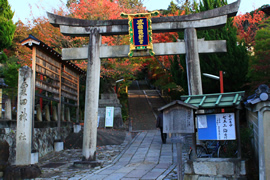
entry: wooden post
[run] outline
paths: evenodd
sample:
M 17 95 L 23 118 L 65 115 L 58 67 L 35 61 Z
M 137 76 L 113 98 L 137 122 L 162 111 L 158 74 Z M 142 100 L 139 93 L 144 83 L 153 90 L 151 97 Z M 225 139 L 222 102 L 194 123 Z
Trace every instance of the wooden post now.
M 58 118 L 57 125 L 58 135 L 57 139 L 60 140 L 61 138 L 61 124 L 62 108 L 62 97 L 61 93 L 62 89 L 62 76 L 61 78 L 62 71 L 62 67 L 60 64 L 59 71 L 59 96 L 58 111 Z
M 237 144 L 237 149 L 238 151 L 237 156 L 240 160 L 241 158 L 241 145 L 240 130 L 240 120 L 239 115 L 239 111 L 237 108 L 236 113 L 236 130 Z
M 32 90 L 32 108 L 31 106 L 32 110 L 32 139 L 34 136 L 34 130 L 35 114 L 34 116 L 35 110 L 35 90 L 36 74 L 36 61 L 37 51 L 36 46 L 33 46 L 32 51 L 32 68 L 33 72 L 32 83 L 33 86 L 31 92 Z M 35 142 L 31 141 L 31 147 L 33 151 L 34 149 L 34 143 Z
M 101 40 L 99 32 L 97 28 L 91 29 L 89 43 L 88 58 L 87 75 L 86 86 L 85 109 L 84 123 L 83 146 L 83 160 L 90 161 L 96 161 L 96 149 L 97 131 L 98 109 L 99 92 L 100 76 L 100 60 L 99 56 L 100 52 L 100 40 Z
M 184 179 L 182 172 L 183 174 L 183 166 L 182 151 L 183 138 L 181 134 L 175 134 L 176 141 L 177 141 L 176 145 L 177 149 L 177 170 L 178 180 L 183 180 L 183 177 Z
M 77 100 L 76 115 L 76 123 L 79 123 L 79 90 L 80 78 L 78 74 L 77 83 Z
M 219 75 L 220 85 L 220 92 L 223 93 L 224 93 L 224 89 L 223 76 L 223 71 L 219 71 Z M 221 112 L 224 113 L 225 111 L 225 109 L 221 109 Z

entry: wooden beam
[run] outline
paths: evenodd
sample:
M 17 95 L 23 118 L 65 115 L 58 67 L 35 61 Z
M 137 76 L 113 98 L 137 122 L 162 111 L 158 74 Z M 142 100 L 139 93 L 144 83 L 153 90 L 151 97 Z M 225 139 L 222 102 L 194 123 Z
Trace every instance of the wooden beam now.
M 156 53 L 156 56 L 171 55 L 186 54 L 185 44 L 184 40 L 183 42 L 161 43 L 159 43 L 153 44 L 153 48 L 155 53 Z M 100 58 L 123 58 L 128 57 L 129 47 L 129 45 L 113 46 L 106 46 L 102 45 L 100 49 Z M 208 41 L 198 40 L 198 45 L 199 53 L 208 53 L 223 52 L 227 52 L 226 44 L 226 40 L 220 40 Z M 78 60 L 87 59 L 88 55 L 88 47 L 83 47 L 81 48 L 63 48 L 62 51 L 62 59 L 65 60 Z M 138 51 L 134 53 L 134 57 L 145 56 L 150 56 L 148 52 L 141 50 L 143 51 Z
M 164 22 L 153 24 L 152 25 L 152 32 L 155 33 L 168 32 L 172 32 L 181 31 L 187 28 L 204 29 L 219 27 L 225 25 L 227 21 L 227 15 L 206 19 L 196 20 L 192 21 L 174 22 Z M 63 35 L 77 37 L 89 37 L 92 28 L 98 28 L 100 34 L 105 36 L 112 35 L 122 35 L 127 34 L 129 33 L 128 28 L 129 28 L 127 23 L 126 25 L 115 25 L 109 26 L 87 27 L 77 27 L 62 25 L 60 25 L 60 30 Z

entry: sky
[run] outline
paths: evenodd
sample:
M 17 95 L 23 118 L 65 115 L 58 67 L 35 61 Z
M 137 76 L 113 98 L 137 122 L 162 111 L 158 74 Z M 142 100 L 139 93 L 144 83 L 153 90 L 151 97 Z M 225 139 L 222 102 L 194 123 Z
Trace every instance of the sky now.
M 8 0 L 12 10 L 16 12 L 13 18 L 13 22 L 17 22 L 20 19 L 23 23 L 27 23 L 27 19 L 29 19 L 29 17 L 32 17 L 31 14 L 36 18 L 40 16 L 46 16 L 46 11 L 50 12 L 54 9 L 58 9 L 58 7 L 64 7 L 67 1 L 68 0 Z M 249 12 L 260 7 L 265 4 L 270 4 L 269 0 L 241 0 L 241 2 L 239 10 L 240 13 L 244 13 Z M 143 0 L 145 5 L 147 9 L 148 10 L 153 11 L 151 10 L 167 9 L 171 1 L 172 0 Z M 235 2 L 237 0 L 227 0 L 228 4 Z M 173 1 L 176 2 L 176 0 Z M 39 7 L 41 8 L 36 8 Z

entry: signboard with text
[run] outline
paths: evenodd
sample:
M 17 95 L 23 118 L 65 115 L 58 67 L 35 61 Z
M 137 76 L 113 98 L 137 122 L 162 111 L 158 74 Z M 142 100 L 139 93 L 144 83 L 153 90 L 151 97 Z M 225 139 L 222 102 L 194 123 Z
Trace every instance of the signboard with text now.
M 155 55 L 154 50 L 153 52 L 152 35 L 152 30 L 151 23 L 152 25 L 151 16 L 155 16 L 159 14 L 159 12 L 155 11 L 154 12 L 148 13 L 129 14 L 121 13 L 121 17 L 125 18 L 128 17 L 129 32 L 130 40 L 129 39 L 130 45 L 130 51 L 128 55 L 132 58 L 134 51 L 139 50 L 149 50 L 149 54 L 152 56 Z
M 194 122 L 193 109 L 192 109 L 185 107 L 179 106 L 175 106 L 164 110 L 163 115 L 163 132 L 166 133 L 194 133 Z
M 114 115 L 114 107 L 106 107 L 105 122 L 105 127 L 113 127 Z
M 133 22 L 134 35 L 133 33 L 134 40 L 133 38 L 134 44 L 136 46 L 147 46 L 149 41 L 148 31 L 148 27 L 147 18 L 135 18 L 134 17 Z
M 199 140 L 234 140 L 236 139 L 235 126 L 235 117 L 234 113 L 224 113 L 220 114 L 202 115 L 197 115 L 198 135 Z

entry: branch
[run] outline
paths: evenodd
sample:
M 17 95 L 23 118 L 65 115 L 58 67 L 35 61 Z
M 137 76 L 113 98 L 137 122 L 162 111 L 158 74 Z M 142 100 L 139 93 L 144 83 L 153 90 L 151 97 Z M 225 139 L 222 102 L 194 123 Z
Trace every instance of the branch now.
M 162 67 L 162 68 L 166 70 L 171 74 L 170 70 L 164 66 L 156 56 L 155 57 L 155 58 L 157 61 Z

